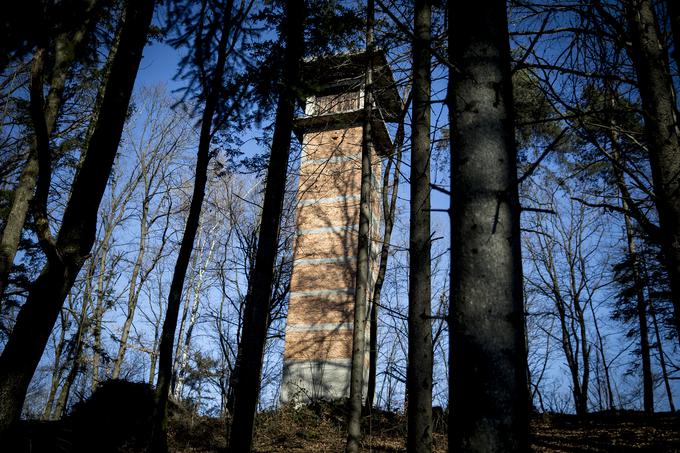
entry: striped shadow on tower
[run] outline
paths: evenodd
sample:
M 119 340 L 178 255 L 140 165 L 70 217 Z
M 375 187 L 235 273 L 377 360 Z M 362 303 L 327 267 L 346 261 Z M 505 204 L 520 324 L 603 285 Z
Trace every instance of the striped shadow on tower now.
M 364 85 L 367 56 L 364 52 L 331 56 L 306 62 L 304 68 L 306 83 L 314 87 L 314 95 L 304 99 L 304 116 L 296 119 L 296 133 L 303 145 L 297 198 L 296 225 L 297 231 L 286 332 L 281 402 L 307 402 L 311 400 L 339 400 L 349 396 L 349 389 L 358 240 L 362 141 L 364 118 Z M 385 123 L 396 121 L 402 105 L 388 64 L 382 51 L 373 54 L 373 85 L 374 101 L 372 117 L 373 146 L 371 150 L 372 174 L 370 258 L 368 300 L 372 294 L 379 260 L 381 207 L 381 158 L 391 152 L 391 142 Z M 368 365 L 368 344 L 365 358 Z M 370 328 L 367 323 L 366 339 Z

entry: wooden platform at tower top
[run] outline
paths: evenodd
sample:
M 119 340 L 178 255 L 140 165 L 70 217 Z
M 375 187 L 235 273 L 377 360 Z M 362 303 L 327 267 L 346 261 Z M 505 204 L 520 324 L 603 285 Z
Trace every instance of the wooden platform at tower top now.
M 365 76 L 369 55 L 363 51 L 354 53 L 347 53 L 316 58 L 305 61 L 303 68 L 303 77 L 307 93 L 300 98 L 305 114 L 295 119 L 295 132 L 300 141 L 304 133 L 363 124 L 365 111 L 363 102 L 365 90 Z M 379 155 L 387 155 L 391 150 L 391 140 L 385 124 L 399 121 L 403 106 L 403 101 L 399 95 L 392 71 L 383 51 L 377 48 L 372 54 L 373 81 L 372 85 L 374 109 L 372 113 L 372 129 L 374 133 L 373 142 Z

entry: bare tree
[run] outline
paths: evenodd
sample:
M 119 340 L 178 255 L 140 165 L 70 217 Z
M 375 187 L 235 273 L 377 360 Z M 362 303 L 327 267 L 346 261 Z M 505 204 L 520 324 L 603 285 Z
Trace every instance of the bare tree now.
M 72 67 L 79 57 L 91 34 L 92 30 L 96 24 L 103 3 L 92 0 L 85 0 L 83 4 L 83 20 L 77 29 L 65 29 L 58 34 L 51 43 L 42 42 L 41 47 L 36 53 L 34 58 L 43 58 L 44 53 L 49 52 L 54 60 L 49 78 L 49 90 L 43 109 L 45 132 L 49 139 L 55 128 L 64 99 L 64 89 L 69 78 Z M 12 264 L 17 251 L 33 194 L 38 180 L 39 161 L 37 151 L 37 143 L 33 142 L 15 190 L 10 213 L 0 236 L 0 297 L 4 293 Z
M 578 416 L 587 413 L 593 355 L 591 337 L 599 333 L 593 300 L 602 288 L 611 282 L 606 277 L 608 266 L 606 261 L 595 260 L 604 233 L 599 217 L 577 201 L 560 202 L 566 197 L 548 177 L 536 184 L 534 192 L 537 197 L 540 192 L 546 194 L 540 203 L 557 214 L 536 212 L 526 224 L 532 235 L 525 243 L 530 266 L 525 278 L 530 291 L 549 302 L 548 308 L 534 309 L 549 315 L 547 322 L 553 323 L 552 316 L 558 325 L 559 335 L 550 334 L 561 346 L 569 372 L 574 407 Z M 611 388 L 604 348 L 600 343 L 600 358 L 605 369 L 605 383 L 611 396 Z
M 4 436 L 7 431 L 19 418 L 28 386 L 46 345 L 63 303 L 94 242 L 96 230 L 97 213 L 117 151 L 134 83 L 145 43 L 155 4 L 153 0 L 127 2 L 107 78 L 102 85 L 101 98 L 80 168 L 72 186 L 71 196 L 65 210 L 57 237 L 53 239 L 46 218 L 46 200 L 49 189 L 50 174 L 48 134 L 39 95 L 33 97 L 38 154 L 41 160 L 38 183 L 36 212 L 43 221 L 37 221 L 40 239 L 48 259 L 39 278 L 35 281 L 17 319 L 16 324 L 0 358 L 0 436 Z
M 128 345 L 129 337 L 142 289 L 163 256 L 168 242 L 166 237 L 168 232 L 172 202 L 168 195 L 172 161 L 187 144 L 188 138 L 188 130 L 185 116 L 170 107 L 172 102 L 159 87 L 143 91 L 141 95 L 143 106 L 141 113 L 142 117 L 133 122 L 128 129 L 128 145 L 134 153 L 142 180 L 142 188 L 139 194 L 139 222 L 138 245 L 130 276 L 130 283 L 127 289 L 127 300 L 125 318 L 119 336 L 119 348 L 114 358 L 111 379 L 119 379 Z M 160 223 L 160 243 L 154 250 L 149 244 L 153 230 Z M 134 136 L 135 128 L 138 136 Z

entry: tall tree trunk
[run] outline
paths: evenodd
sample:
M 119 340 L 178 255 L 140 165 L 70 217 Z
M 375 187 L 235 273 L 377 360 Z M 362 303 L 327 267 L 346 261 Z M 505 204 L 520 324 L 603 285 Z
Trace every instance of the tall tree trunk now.
M 169 392 L 172 379 L 173 348 L 184 283 L 200 221 L 200 216 L 206 188 L 214 117 L 220 97 L 228 51 L 228 44 L 231 33 L 233 0 L 228 0 L 225 5 L 223 18 L 224 22 L 218 45 L 216 66 L 208 86 L 205 87 L 205 103 L 201 121 L 201 126 L 193 191 L 188 215 L 175 266 L 169 293 L 165 319 L 163 324 L 159 347 L 158 372 L 156 387 L 156 401 L 152 425 L 151 439 L 148 451 L 154 453 L 167 453 L 167 411 Z
M 372 118 L 373 108 L 373 75 L 374 31 L 374 0 L 367 0 L 366 23 L 366 60 L 364 84 L 364 119 L 362 133 L 362 152 L 359 225 L 357 252 L 357 267 L 355 279 L 355 287 L 350 384 L 348 405 L 346 453 L 358 453 L 360 449 L 361 431 L 362 399 L 365 381 L 364 365 L 366 357 L 366 343 L 365 339 L 368 310 L 368 292 L 370 288 L 370 271 L 369 273 L 371 250 L 370 238 L 372 203 L 371 197 L 372 187 L 372 167 L 371 156 L 373 148 Z
M 598 318 L 592 303 L 590 305 L 591 313 L 593 317 L 593 323 L 598 343 L 599 357 L 602 362 L 602 366 L 604 373 L 604 377 L 607 393 L 608 410 L 614 410 L 615 408 L 614 396 L 611 383 L 610 370 L 610 366 L 606 360 L 605 347 L 602 335 L 599 328 Z M 599 385 L 598 390 L 599 392 Z
M 254 420 L 259 394 L 262 363 L 268 323 L 274 268 L 278 247 L 280 222 L 284 197 L 293 123 L 302 58 L 304 54 L 304 22 L 306 18 L 305 0 L 292 0 L 286 3 L 284 68 L 281 92 L 278 102 L 261 218 L 254 269 L 250 278 L 251 286 L 244 315 L 242 334 L 238 353 L 234 400 L 234 415 L 230 433 L 229 448 L 232 453 L 251 452 Z
M 431 315 L 431 244 L 430 221 L 430 124 L 431 58 L 431 6 L 429 0 L 416 0 L 414 13 L 413 66 L 413 103 L 411 143 L 410 214 L 409 280 L 408 353 L 407 383 L 408 403 L 408 422 L 407 451 L 412 452 L 430 452 L 432 448 L 432 379 L 433 357 Z
M 680 333 L 680 176 L 680 130 L 678 126 L 673 86 L 667 62 L 665 47 L 660 40 L 656 18 L 651 0 L 626 0 L 625 4 L 629 27 L 631 44 L 629 50 L 637 75 L 639 92 L 642 103 L 646 137 L 649 145 L 649 154 L 656 205 L 658 213 L 664 262 L 668 272 L 675 317 L 676 327 Z
M 191 306 L 189 320 L 182 344 L 181 353 L 178 354 L 179 358 L 176 372 L 177 374 L 174 392 L 175 396 L 179 398 L 182 392 L 183 386 L 187 371 L 192 334 L 197 321 L 199 305 L 200 305 L 200 296 L 204 279 L 204 275 L 212 259 L 214 248 L 217 241 L 213 238 L 210 242 L 208 254 L 199 271 L 197 276 L 193 294 L 193 302 Z M 211 234 L 219 224 L 217 222 L 211 230 Z
M 284 56 L 284 69 L 281 92 L 276 110 L 276 116 L 267 176 L 267 186 L 265 190 L 255 264 L 250 280 L 253 284 L 247 298 L 240 344 L 237 361 L 237 372 L 234 395 L 234 415 L 229 438 L 229 448 L 233 453 L 250 451 L 252 447 L 254 418 L 260 389 L 260 376 L 262 369 L 262 357 L 266 339 L 273 277 L 279 238 L 279 230 L 286 180 L 297 88 L 300 78 L 301 61 L 304 54 L 304 22 L 308 13 L 304 0 L 292 0 L 286 4 L 285 34 L 286 48 Z
M 88 268 L 83 296 L 80 316 L 71 355 L 71 367 L 65 379 L 53 413 L 53 419 L 60 419 L 65 408 L 66 408 L 71 389 L 78 375 L 82 369 L 83 359 L 84 338 L 87 332 L 88 326 L 88 312 L 92 296 L 92 281 L 96 266 L 95 260 L 94 259 Z
M 100 376 L 101 359 L 103 351 L 102 332 L 102 326 L 104 313 L 106 309 L 105 295 L 110 279 L 110 271 L 108 270 L 109 254 L 113 232 L 115 227 L 125 210 L 124 206 L 120 208 L 120 215 L 117 215 L 118 219 L 110 222 L 105 227 L 105 233 L 102 239 L 99 258 L 97 285 L 97 295 L 95 307 L 92 315 L 93 339 L 92 350 L 93 348 L 91 389 L 93 393 L 99 384 Z M 114 204 L 111 209 L 116 212 Z
M 18 315 L 16 324 L 0 358 L 0 438 L 19 419 L 28 386 L 38 364 L 64 301 L 93 245 L 96 233 L 97 213 L 114 161 L 128 109 L 129 102 L 154 9 L 154 0 L 127 1 L 118 37 L 117 51 L 111 63 L 109 75 L 103 86 L 102 100 L 82 164 L 73 184 L 71 193 L 54 246 L 56 253 L 50 257 L 38 278 L 32 286 L 27 299 Z
M 362 133 L 362 151 L 359 224 L 357 254 L 357 267 L 355 279 L 355 287 L 350 385 L 348 404 L 346 453 L 358 453 L 360 449 L 362 402 L 365 380 L 364 366 L 366 358 L 366 327 L 368 311 L 368 292 L 370 288 L 369 273 L 371 250 L 370 239 L 372 202 L 371 198 L 372 186 L 372 167 L 371 156 L 373 148 L 372 120 L 373 106 L 373 98 L 374 4 L 374 0 L 367 0 L 366 35 L 366 62 L 364 84 L 364 119 Z
M 179 322 L 179 331 L 177 335 L 178 340 L 178 344 L 176 345 L 173 360 L 173 372 L 170 387 L 170 391 L 173 396 L 177 396 L 175 393 L 178 369 L 182 348 L 182 342 L 181 340 L 184 336 L 185 326 L 189 312 L 190 304 L 185 302 Z M 188 271 L 190 274 L 189 282 L 186 289 L 194 289 L 198 271 L 197 270 L 198 259 L 203 247 L 202 242 L 203 230 L 200 219 L 197 234 L 197 253 L 194 253 Z
M 79 53 L 86 42 L 87 37 L 95 23 L 95 8 L 99 2 L 89 1 L 83 14 L 84 20 L 80 28 L 72 32 L 62 33 L 56 37 L 53 48 L 54 60 L 50 82 L 50 87 L 46 101 L 44 113 L 48 137 L 53 132 L 63 101 L 63 93 L 70 69 Z M 14 192 L 14 196 L 8 217 L 0 237 L 0 297 L 4 294 L 13 262 L 18 248 L 30 203 L 38 178 L 38 158 L 35 142 L 28 153 L 28 157 Z
M 506 6 L 504 0 L 480 0 L 470 3 L 449 2 L 449 38 L 450 68 L 448 97 L 452 135 L 451 178 L 451 239 L 452 243 L 450 305 L 450 400 L 449 431 L 449 451 L 486 452 L 496 451 L 513 452 L 528 452 L 528 431 L 526 359 L 524 336 L 520 233 L 512 95 Z
M 636 301 L 636 308 L 640 333 L 640 351 L 642 364 L 643 384 L 643 403 L 644 411 L 649 414 L 653 413 L 654 409 L 653 378 L 651 368 L 651 364 L 647 312 L 647 303 L 644 291 L 644 282 L 641 272 L 639 258 L 636 252 L 635 237 L 632 223 L 628 211 L 632 202 L 630 195 L 625 183 L 624 164 L 622 152 L 619 142 L 618 128 L 614 118 L 610 116 L 609 120 L 611 127 L 610 136 L 614 160 L 613 170 L 621 201 L 621 206 L 624 212 L 624 219 L 628 253 L 632 268 Z M 613 96 L 611 100 L 612 107 L 616 108 Z

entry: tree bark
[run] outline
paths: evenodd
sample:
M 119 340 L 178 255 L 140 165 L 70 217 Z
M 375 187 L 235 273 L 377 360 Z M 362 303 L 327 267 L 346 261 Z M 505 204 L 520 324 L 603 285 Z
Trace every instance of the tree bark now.
M 629 51 L 638 79 L 638 87 L 642 105 L 645 133 L 649 147 L 649 154 L 656 205 L 658 213 L 662 248 L 664 256 L 665 266 L 668 272 L 675 317 L 676 327 L 680 332 L 680 132 L 678 125 L 673 86 L 668 66 L 665 48 L 659 37 L 658 26 L 651 0 L 626 0 L 625 4 L 631 42 Z
M 520 231 L 516 168 L 516 155 L 506 6 L 503 0 L 479 0 L 471 3 L 449 2 L 449 50 L 451 66 L 448 97 L 452 135 L 451 178 L 451 230 L 450 347 L 449 451 L 484 452 L 528 452 L 527 369 L 524 336 Z
M 431 243 L 430 220 L 430 124 L 431 58 L 431 6 L 429 0 L 416 0 L 414 13 L 413 66 L 413 100 L 411 144 L 410 209 L 410 248 L 408 339 L 409 344 L 407 373 L 408 421 L 407 450 L 411 452 L 432 452 L 432 375 L 433 361 L 431 311 Z
M 109 76 L 104 83 L 102 101 L 81 167 L 73 183 L 71 195 L 65 210 L 60 230 L 55 242 L 56 256 L 49 259 L 37 280 L 33 283 L 28 297 L 19 314 L 13 331 L 0 358 L 0 438 L 19 419 L 28 386 L 38 364 L 63 303 L 94 242 L 96 231 L 97 213 L 114 161 L 128 109 L 129 102 L 154 8 L 154 0 L 127 1 L 118 36 L 118 47 L 110 68 Z

